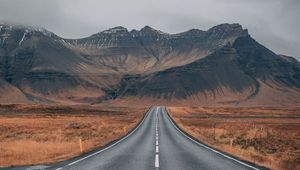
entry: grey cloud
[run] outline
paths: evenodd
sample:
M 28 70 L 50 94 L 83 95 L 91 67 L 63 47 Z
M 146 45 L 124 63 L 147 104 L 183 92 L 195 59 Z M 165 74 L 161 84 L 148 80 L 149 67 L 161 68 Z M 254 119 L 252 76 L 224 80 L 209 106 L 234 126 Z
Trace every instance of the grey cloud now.
M 149 25 L 155 28 L 166 32 L 175 33 L 184 31 L 194 28 L 205 30 L 215 25 L 222 23 L 239 23 L 250 30 L 249 31 L 254 38 L 275 52 L 293 56 L 300 58 L 300 31 L 300 22 L 298 21 L 300 17 L 300 0 L 192 0 L 112 0 L 108 1 L 104 0 L 6 0 L 0 0 L 0 20 L 27 25 L 37 25 L 42 26 L 66 38 L 75 38 L 84 37 L 108 28 L 121 25 L 130 29 L 139 29 L 145 25 Z

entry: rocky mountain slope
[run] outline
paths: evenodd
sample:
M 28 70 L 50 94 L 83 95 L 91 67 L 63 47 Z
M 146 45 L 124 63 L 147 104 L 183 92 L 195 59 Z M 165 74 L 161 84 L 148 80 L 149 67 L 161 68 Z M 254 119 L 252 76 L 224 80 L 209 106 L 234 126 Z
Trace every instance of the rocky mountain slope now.
M 123 97 L 138 96 L 140 99 L 155 98 L 163 99 L 176 102 L 177 99 L 189 101 L 195 104 L 233 104 L 237 105 L 247 103 L 253 103 L 253 99 L 263 98 L 258 102 L 254 104 L 261 104 L 274 105 L 273 100 L 282 101 L 281 105 L 299 103 L 300 73 L 300 65 L 298 61 L 283 57 L 275 54 L 255 41 L 249 36 L 237 38 L 234 43 L 225 45 L 220 49 L 202 59 L 186 65 L 172 68 L 146 75 L 140 76 L 125 76 L 116 90 L 121 98 Z M 267 93 L 271 93 L 275 94 L 267 97 L 261 96 Z M 285 100 L 286 98 L 290 98 L 292 102 Z
M 238 24 L 222 24 L 205 31 L 194 29 L 182 33 L 174 34 L 165 33 L 147 26 L 139 30 L 130 31 L 122 27 L 115 27 L 81 39 L 65 39 L 58 36 L 53 33 L 41 28 L 7 25 L 0 25 L 0 102 L 35 102 L 58 103 L 124 103 L 137 102 L 151 104 L 155 103 L 204 105 L 213 104 L 255 105 L 259 104 L 263 105 L 294 104 L 300 101 L 300 65 L 298 61 L 290 57 L 275 54 L 257 42 Z M 279 99 L 274 102 L 272 95 L 280 95 Z M 17 101 L 12 95 L 19 96 Z M 272 98 L 267 100 L 266 96 Z

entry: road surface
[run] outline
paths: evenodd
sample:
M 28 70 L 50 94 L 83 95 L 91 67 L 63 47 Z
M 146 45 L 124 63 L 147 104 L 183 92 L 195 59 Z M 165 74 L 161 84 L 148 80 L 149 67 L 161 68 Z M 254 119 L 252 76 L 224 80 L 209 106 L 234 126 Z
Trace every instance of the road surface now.
M 176 127 L 166 112 L 164 107 L 152 107 L 148 112 L 140 125 L 128 135 L 109 147 L 85 156 L 49 168 L 51 169 L 76 170 L 126 170 L 153 170 L 157 169 L 166 170 L 197 170 L 201 169 L 214 170 L 222 170 L 257 169 L 255 166 L 249 165 L 210 148 L 195 141 L 187 136 Z

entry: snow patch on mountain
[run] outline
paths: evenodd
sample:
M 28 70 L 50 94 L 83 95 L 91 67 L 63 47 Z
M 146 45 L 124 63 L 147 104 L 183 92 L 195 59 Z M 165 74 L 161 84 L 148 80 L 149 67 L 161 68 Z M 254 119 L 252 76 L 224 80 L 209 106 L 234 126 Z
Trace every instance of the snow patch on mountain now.
M 28 31 L 29 30 L 25 30 L 25 32 L 24 32 L 22 37 L 18 44 L 19 44 L 19 47 L 21 45 L 24 40 L 24 38 L 25 38 Z

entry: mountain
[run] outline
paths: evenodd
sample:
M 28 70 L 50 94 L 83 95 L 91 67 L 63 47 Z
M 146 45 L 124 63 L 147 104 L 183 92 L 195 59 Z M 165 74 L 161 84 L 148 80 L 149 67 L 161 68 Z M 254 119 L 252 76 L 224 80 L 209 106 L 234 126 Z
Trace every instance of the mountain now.
M 296 59 L 282 55 L 277 55 L 254 40 L 240 24 L 222 24 L 205 31 L 194 29 L 179 34 L 169 34 L 146 26 L 140 30 L 133 30 L 129 31 L 123 27 L 117 27 L 106 30 L 81 39 L 64 39 L 47 30 L 40 28 L 10 25 L 0 25 L 0 91 L 6 95 L 0 95 L 0 102 L 29 102 L 64 103 L 90 103 L 99 104 L 103 103 L 122 104 L 137 102 L 144 104 L 154 104 L 227 105 L 294 105 L 300 103 L 300 64 Z M 12 95 L 21 97 L 16 100 Z
M 28 100 L 29 101 L 48 101 L 48 98 L 55 98 L 55 100 L 64 99 L 71 97 L 82 96 L 82 91 L 89 91 L 94 90 L 95 93 L 99 93 L 97 86 L 84 76 L 85 75 L 90 73 L 89 71 L 94 69 L 97 70 L 91 62 L 65 46 L 62 39 L 54 34 L 43 29 L 35 28 L 30 28 L 19 26 L 0 26 L 0 43 L 0 79 L 19 89 Z
M 275 54 L 255 41 L 249 36 L 237 38 L 232 44 L 228 44 L 204 58 L 183 66 L 176 67 L 150 74 L 141 76 L 125 76 L 116 90 L 118 94 L 121 98 L 136 96 L 141 100 L 147 98 L 162 99 L 173 102 L 177 102 L 188 101 L 194 104 L 232 104 L 237 105 L 251 103 L 256 105 L 263 104 L 272 105 L 276 104 L 285 105 L 299 103 L 300 75 L 300 63 L 294 59 L 284 58 Z M 289 98 L 292 100 L 284 100 Z

